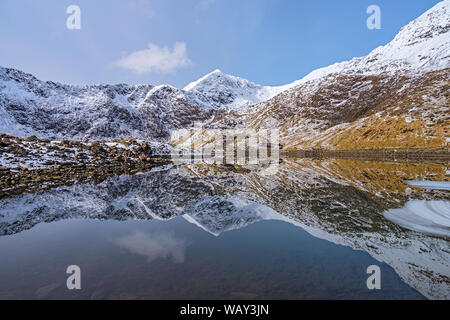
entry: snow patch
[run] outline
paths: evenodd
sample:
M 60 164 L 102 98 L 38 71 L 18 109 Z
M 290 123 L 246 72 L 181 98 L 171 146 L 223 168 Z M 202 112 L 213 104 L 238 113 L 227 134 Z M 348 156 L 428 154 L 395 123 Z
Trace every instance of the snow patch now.
M 450 202 L 441 200 L 428 201 L 424 200 L 409 200 L 403 208 L 387 210 L 383 214 L 385 218 L 407 229 L 419 232 L 441 236 L 450 237 Z
M 424 181 L 410 180 L 406 180 L 406 183 L 411 186 L 417 187 L 425 189 L 444 190 L 450 190 L 450 182 L 446 181 Z

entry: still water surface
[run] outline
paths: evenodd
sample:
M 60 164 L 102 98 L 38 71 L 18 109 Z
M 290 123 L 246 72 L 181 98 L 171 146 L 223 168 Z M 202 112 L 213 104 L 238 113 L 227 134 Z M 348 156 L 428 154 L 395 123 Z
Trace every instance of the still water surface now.
M 449 190 L 411 186 L 407 180 L 449 182 L 448 168 L 440 164 L 367 162 L 346 160 L 320 160 L 290 159 L 282 162 L 275 172 L 255 167 L 213 167 L 205 165 L 167 166 L 134 176 L 115 177 L 98 184 L 73 185 L 33 194 L 11 197 L 0 201 L 0 299 L 272 299 L 446 299 L 450 298 Z M 66 268 L 70 265 L 79 265 L 82 273 L 82 290 L 68 290 L 66 286 Z M 381 267 L 381 290 L 369 290 L 365 282 L 369 276 L 366 271 L 371 264 Z

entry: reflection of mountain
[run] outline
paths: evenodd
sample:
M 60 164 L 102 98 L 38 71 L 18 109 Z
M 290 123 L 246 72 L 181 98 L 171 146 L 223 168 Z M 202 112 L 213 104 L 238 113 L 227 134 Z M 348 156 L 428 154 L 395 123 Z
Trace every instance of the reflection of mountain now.
M 390 189 L 389 180 L 384 181 L 385 191 L 381 193 L 379 181 L 367 179 L 364 190 L 351 181 L 357 181 L 336 164 L 329 161 L 308 166 L 304 162 L 284 161 L 280 166 L 277 174 L 264 176 L 248 168 L 234 168 L 224 167 L 221 172 L 215 168 L 202 165 L 152 171 L 141 175 L 115 177 L 98 185 L 88 184 L 63 187 L 41 193 L 29 194 L 0 201 L 0 233 L 4 235 L 16 233 L 31 228 L 38 223 L 74 218 L 91 219 L 159 219 L 163 220 L 182 215 L 189 221 L 216 235 L 229 230 L 243 227 L 254 222 L 266 219 L 280 219 L 296 225 L 308 231 L 314 236 L 370 253 L 375 258 L 391 265 L 406 282 L 430 298 L 450 298 L 450 254 L 447 240 L 405 230 L 384 218 L 382 212 L 387 209 L 402 207 L 410 197 L 418 197 L 416 189 L 400 190 Z M 423 199 L 449 199 L 448 194 L 442 191 L 430 191 L 423 194 Z M 410 179 L 423 179 L 424 175 L 440 173 L 418 169 L 404 175 Z M 364 172 L 369 178 L 371 173 L 381 174 L 367 162 L 365 170 L 362 162 L 357 174 Z
M 280 219 L 282 216 L 278 214 L 273 210 L 266 206 L 238 197 L 222 197 L 215 196 L 211 197 L 203 197 L 191 202 L 186 206 L 183 217 L 188 221 L 198 226 L 204 230 L 214 235 L 218 236 L 223 232 L 241 228 L 253 223 L 263 220 L 273 220 Z

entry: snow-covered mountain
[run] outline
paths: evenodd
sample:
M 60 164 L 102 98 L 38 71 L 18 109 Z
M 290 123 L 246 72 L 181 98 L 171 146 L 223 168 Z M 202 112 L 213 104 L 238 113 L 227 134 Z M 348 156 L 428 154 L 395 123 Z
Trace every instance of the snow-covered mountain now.
M 0 68 L 0 132 L 22 137 L 33 135 L 44 138 L 51 137 L 59 139 L 87 139 L 102 140 L 134 137 L 152 140 L 166 140 L 170 135 L 171 130 L 192 126 L 197 122 L 207 121 L 212 115 L 211 111 L 193 104 L 188 100 L 182 90 L 166 85 L 159 86 L 143 85 L 93 85 L 79 86 L 40 81 L 33 76 L 14 69 Z
M 289 86 L 292 87 L 313 80 L 317 80 L 325 77 L 331 74 L 338 73 L 342 75 L 379 75 L 384 73 L 392 75 L 397 75 L 400 73 L 422 73 L 444 69 L 450 67 L 450 0 L 444 0 L 433 7 L 401 29 L 394 39 L 385 46 L 381 46 L 373 50 L 368 56 L 351 59 L 353 60 L 333 64 L 327 67 L 315 70 L 302 79 L 297 81 Z
M 0 133 L 22 136 L 36 135 L 41 138 L 106 140 L 132 137 L 167 142 L 173 130 L 214 122 L 221 118 L 224 127 L 237 123 L 251 127 L 278 127 L 282 129 L 283 144 L 293 148 L 312 147 L 348 148 L 353 147 L 341 141 L 344 128 L 379 127 L 380 123 L 370 117 L 377 113 L 377 118 L 410 119 L 408 128 L 400 128 L 408 134 L 417 120 L 425 121 L 420 127 L 421 132 L 414 132 L 414 136 L 427 137 L 420 146 L 428 145 L 439 146 L 445 143 L 445 128 L 428 126 L 447 121 L 448 107 L 445 90 L 438 89 L 446 86 L 450 65 L 450 0 L 446 0 L 439 3 L 403 28 L 391 42 L 374 50 L 366 57 L 356 58 L 313 71 L 304 78 L 287 85 L 278 87 L 262 86 L 241 78 L 225 74 L 216 70 L 189 84 L 182 90 L 166 85 L 159 86 L 145 85 L 97 85 L 75 86 L 41 81 L 30 75 L 14 69 L 0 68 Z M 406 141 L 409 137 L 401 137 L 400 141 Z
M 450 124 L 448 98 L 448 81 L 450 74 L 450 0 L 446 0 L 439 3 L 418 18 L 402 28 L 398 35 L 389 43 L 372 51 L 368 56 L 357 58 L 313 71 L 304 78 L 289 85 L 286 89 L 267 101 L 249 107 L 243 112 L 236 112 L 228 116 L 227 121 L 233 118 L 238 119 L 244 127 L 259 128 L 268 128 L 279 127 L 281 134 L 281 143 L 288 149 L 306 149 L 315 148 L 338 149 L 377 148 L 395 147 L 438 148 L 447 146 Z
M 183 89 L 187 92 L 192 94 L 189 97 L 193 103 L 206 107 L 237 109 L 246 106 L 259 103 L 267 100 L 273 97 L 279 93 L 291 87 L 291 85 L 274 87 L 268 86 L 262 86 L 251 82 L 242 78 L 225 74 L 217 69 L 196 81 L 190 83 Z
M 315 70 L 303 78 L 287 85 L 279 86 L 262 86 L 251 82 L 245 79 L 225 74 L 218 69 L 185 86 L 184 91 L 194 93 L 193 103 L 208 106 L 238 108 L 263 102 L 272 98 L 280 93 L 309 81 L 322 79 L 331 74 L 338 73 L 342 75 L 377 75 L 385 73 L 391 74 L 406 73 L 421 73 L 444 69 L 450 67 L 450 0 L 444 0 L 401 29 L 397 36 L 387 45 L 378 47 L 367 56 L 353 59 Z

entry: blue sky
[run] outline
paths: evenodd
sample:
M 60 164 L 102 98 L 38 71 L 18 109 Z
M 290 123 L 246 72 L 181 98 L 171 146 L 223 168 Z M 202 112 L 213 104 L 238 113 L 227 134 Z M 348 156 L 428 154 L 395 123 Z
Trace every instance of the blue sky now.
M 436 4 L 439 0 L 340 0 L 147 0 L 0 0 L 0 66 L 19 68 L 42 79 L 74 84 L 113 83 L 131 83 L 170 84 L 181 88 L 190 82 L 217 68 L 227 73 L 240 76 L 262 85 L 281 85 L 300 79 L 314 69 L 367 54 L 376 47 L 387 43 L 397 34 L 400 28 Z M 366 27 L 367 7 L 374 4 L 381 8 L 382 30 L 370 30 Z M 81 30 L 70 30 L 66 27 L 67 7 L 73 4 L 81 8 Z

